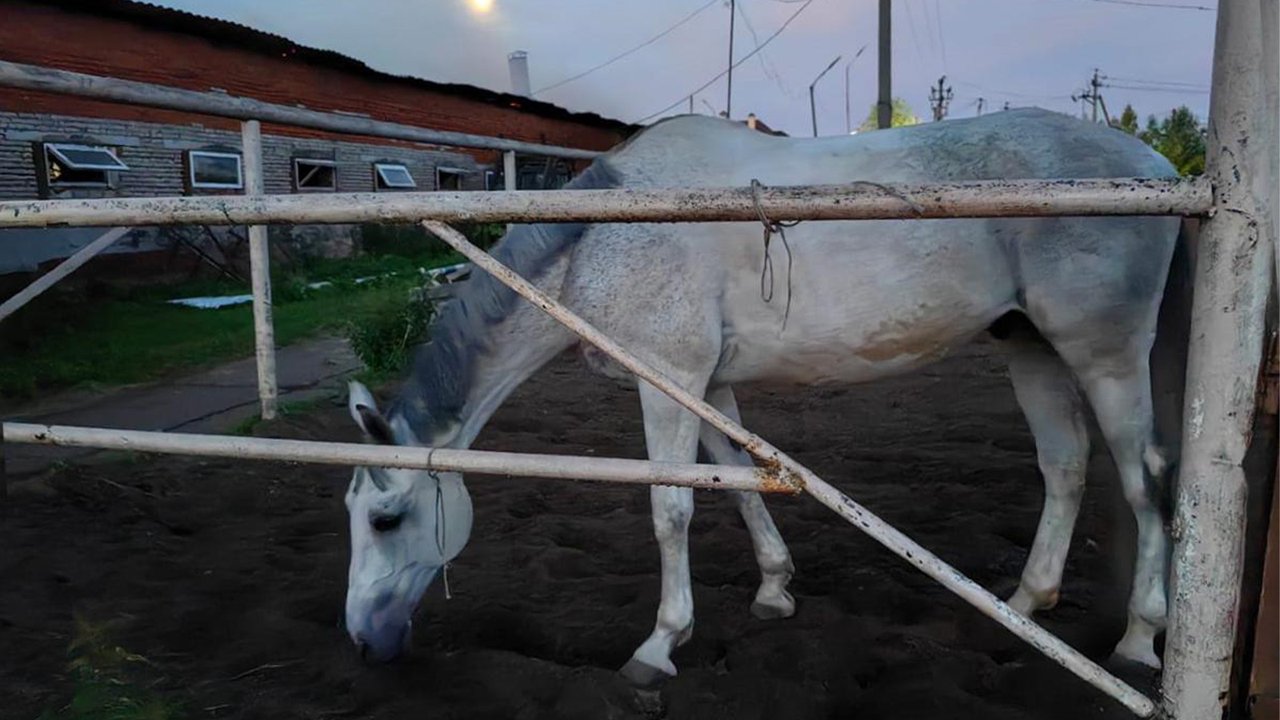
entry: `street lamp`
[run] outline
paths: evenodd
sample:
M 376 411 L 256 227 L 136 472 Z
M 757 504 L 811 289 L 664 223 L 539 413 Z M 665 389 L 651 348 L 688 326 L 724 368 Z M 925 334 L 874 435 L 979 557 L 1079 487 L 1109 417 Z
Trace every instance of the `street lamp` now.
M 809 91 L 813 132 L 814 137 L 817 137 L 816 108 L 814 90 L 815 86 L 819 80 L 841 60 L 843 56 L 837 56 L 815 79 L 809 86 Z
M 846 135 L 852 132 L 850 108 L 850 71 L 852 66 L 867 47 L 865 43 L 855 54 L 853 58 L 845 65 L 845 104 L 846 126 Z

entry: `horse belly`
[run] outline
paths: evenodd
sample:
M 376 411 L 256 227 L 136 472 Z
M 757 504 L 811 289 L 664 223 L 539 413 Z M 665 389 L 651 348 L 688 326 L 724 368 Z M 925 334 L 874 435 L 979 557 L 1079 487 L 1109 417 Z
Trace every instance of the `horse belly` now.
M 844 384 L 865 382 L 908 372 L 942 358 L 952 349 L 970 340 L 990 324 L 994 311 L 980 314 L 958 313 L 935 313 L 908 319 L 886 318 L 874 323 L 832 327 L 821 333 L 807 332 L 804 338 L 790 339 L 791 329 L 779 334 L 727 334 L 724 340 L 723 362 L 715 374 L 716 381 L 728 383 L 763 380 L 808 385 Z

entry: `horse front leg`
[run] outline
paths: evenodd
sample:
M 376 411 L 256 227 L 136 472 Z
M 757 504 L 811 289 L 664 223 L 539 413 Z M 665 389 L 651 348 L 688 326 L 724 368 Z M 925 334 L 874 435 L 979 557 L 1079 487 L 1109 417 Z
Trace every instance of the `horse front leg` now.
M 650 686 L 675 675 L 677 671 L 670 659 L 671 652 L 691 637 L 693 626 L 693 607 L 688 547 L 688 529 L 694 507 L 692 489 L 654 486 L 650 490 L 655 534 L 659 546 L 661 563 L 661 598 L 653 632 L 620 671 L 633 685 Z M 700 419 L 648 384 L 640 382 L 640 396 L 643 410 L 648 457 L 651 461 L 692 462 L 696 461 Z

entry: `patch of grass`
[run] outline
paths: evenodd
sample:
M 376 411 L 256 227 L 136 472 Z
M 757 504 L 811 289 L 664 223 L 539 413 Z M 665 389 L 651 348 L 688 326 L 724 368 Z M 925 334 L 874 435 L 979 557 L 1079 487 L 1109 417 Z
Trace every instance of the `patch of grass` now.
M 316 409 L 330 402 L 331 398 L 322 395 L 305 400 L 289 401 L 280 404 L 277 409 L 277 417 L 282 418 L 295 417 L 305 415 Z M 255 414 L 241 421 L 231 428 L 230 433 L 236 435 L 251 436 L 265 422 L 259 414 Z
M 152 300 L 101 298 L 93 302 L 67 302 L 55 295 L 41 298 L 7 320 L 0 341 L 0 399 L 27 399 L 45 391 L 74 387 L 127 384 L 158 379 L 169 375 L 252 354 L 254 345 L 252 310 L 249 304 L 213 310 L 197 310 Z M 399 301 L 421 283 L 417 273 L 357 285 L 345 282 L 275 302 L 274 319 L 277 347 L 325 332 L 333 332 L 379 320 L 389 302 Z
M 68 649 L 71 659 L 68 665 L 74 684 L 70 701 L 60 708 L 47 710 L 40 715 L 40 720 L 175 720 L 183 715 L 181 706 L 150 689 L 140 686 L 143 677 L 151 667 L 150 661 L 117 645 L 113 639 L 119 624 L 110 622 L 94 623 L 77 614 L 75 618 L 75 634 Z
M 253 354 L 252 309 L 248 304 L 206 311 L 168 304 L 171 298 L 249 294 L 249 286 L 227 278 L 212 278 L 183 283 L 122 289 L 95 285 L 87 292 L 55 288 L 0 324 L 0 402 L 28 400 L 43 392 L 146 382 Z M 465 259 L 418 225 L 365 224 L 361 229 L 363 253 L 350 259 L 309 258 L 291 267 L 273 266 L 273 304 L 277 348 L 325 332 L 346 333 L 369 368 L 370 377 L 383 382 L 405 365 L 411 345 L 423 339 L 430 306 L 407 301 L 409 291 L 422 285 L 421 270 L 451 265 Z M 502 224 L 463 224 L 457 228 L 482 247 L 491 246 L 505 231 Z M 329 281 L 328 287 L 309 289 L 307 283 Z M 356 284 L 358 278 L 377 278 Z

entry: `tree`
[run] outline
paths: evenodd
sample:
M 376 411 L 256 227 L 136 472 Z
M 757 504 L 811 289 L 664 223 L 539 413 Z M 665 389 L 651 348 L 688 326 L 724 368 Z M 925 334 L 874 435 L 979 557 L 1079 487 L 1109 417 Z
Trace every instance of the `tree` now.
M 1138 135 L 1139 127 L 1138 115 L 1131 105 L 1127 103 L 1119 119 L 1112 121 L 1112 126 L 1125 132 L 1131 135 Z
M 1204 172 L 1205 158 L 1205 129 L 1191 111 L 1184 105 L 1173 110 L 1168 117 L 1159 122 L 1154 115 L 1149 117 L 1146 129 L 1137 135 L 1167 158 L 1181 175 L 1199 175 Z
M 897 127 L 913 125 L 920 123 L 920 119 L 905 100 L 901 98 L 893 98 L 892 105 L 891 127 Z M 857 129 L 858 133 L 878 128 L 877 112 L 878 105 L 872 105 L 868 117 Z

